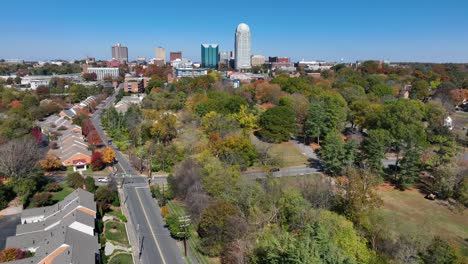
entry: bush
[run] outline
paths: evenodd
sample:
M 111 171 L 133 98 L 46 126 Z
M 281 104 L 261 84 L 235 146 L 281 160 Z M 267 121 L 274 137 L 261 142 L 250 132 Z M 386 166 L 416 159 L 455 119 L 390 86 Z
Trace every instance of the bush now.
M 168 207 L 166 206 L 162 206 L 160 209 L 161 214 L 164 219 L 169 213 Z
M 0 182 L 0 210 L 1 210 L 7 207 L 9 202 L 15 198 L 15 194 L 10 186 L 7 186 Z
M 126 223 L 127 221 L 127 220 L 126 216 L 122 215 L 119 216 L 119 217 L 122 222 Z
M 53 203 L 52 199 L 52 195 L 48 192 L 39 192 L 41 193 L 36 193 L 32 198 L 31 202 L 34 207 L 39 207 L 51 205 Z
M 0 262 L 6 262 L 18 260 L 26 258 L 27 254 L 26 252 L 18 248 L 7 248 L 0 252 Z
M 84 180 L 82 176 L 79 173 L 75 172 L 70 174 L 69 174 L 66 179 L 67 184 L 73 189 L 82 188 L 84 184 Z
M 56 182 L 52 182 L 50 183 L 49 183 L 45 186 L 44 191 L 49 192 L 57 192 L 61 190 L 63 188 Z

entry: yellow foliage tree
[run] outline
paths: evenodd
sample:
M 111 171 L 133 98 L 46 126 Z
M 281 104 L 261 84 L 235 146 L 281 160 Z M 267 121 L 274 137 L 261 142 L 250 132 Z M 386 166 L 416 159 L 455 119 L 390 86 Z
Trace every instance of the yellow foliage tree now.
M 51 170 L 58 169 L 62 166 L 62 163 L 60 159 L 56 154 L 49 152 L 46 157 L 45 159 L 44 159 L 39 162 L 42 168 L 47 171 Z
M 160 209 L 162 217 L 164 218 L 169 214 L 169 210 L 168 210 L 167 206 L 162 206 L 164 207 L 160 207 L 162 208 Z
M 113 163 L 115 160 L 115 153 L 112 148 L 108 147 L 107 147 L 101 150 L 101 152 L 103 161 L 108 164 Z

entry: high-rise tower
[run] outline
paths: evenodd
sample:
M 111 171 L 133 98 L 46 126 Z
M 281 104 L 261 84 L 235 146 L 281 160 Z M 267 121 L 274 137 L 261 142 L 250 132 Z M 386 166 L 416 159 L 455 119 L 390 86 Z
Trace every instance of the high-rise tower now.
M 251 69 L 251 60 L 250 62 L 251 54 L 251 34 L 249 26 L 244 23 L 240 23 L 237 27 L 235 34 L 235 66 L 236 70 L 240 71 L 244 69 Z

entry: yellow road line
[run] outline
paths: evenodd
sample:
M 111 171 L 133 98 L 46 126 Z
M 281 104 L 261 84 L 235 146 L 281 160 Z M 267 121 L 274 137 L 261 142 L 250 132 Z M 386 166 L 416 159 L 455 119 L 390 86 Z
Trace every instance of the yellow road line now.
M 142 201 L 138 192 L 136 188 L 135 191 L 139 200 L 143 211 L 147 222 L 149 226 L 151 233 L 155 242 L 159 253 L 163 262 L 163 264 L 166 264 L 166 262 L 163 255 L 157 239 L 156 238 L 155 234 L 152 227 L 145 209 L 143 205 Z

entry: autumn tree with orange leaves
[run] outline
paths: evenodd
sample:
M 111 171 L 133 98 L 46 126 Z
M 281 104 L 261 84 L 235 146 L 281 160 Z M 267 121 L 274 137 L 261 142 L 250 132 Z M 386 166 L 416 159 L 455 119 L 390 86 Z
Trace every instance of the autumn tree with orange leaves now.
M 62 164 L 61 160 L 60 159 L 56 154 L 49 152 L 46 157 L 46 158 L 42 160 L 39 162 L 42 168 L 47 171 L 54 170 L 61 168 Z
M 115 154 L 114 150 L 110 147 L 105 147 L 107 148 L 104 148 L 100 151 L 102 155 L 102 159 L 106 164 L 110 164 L 114 162 L 115 160 Z

